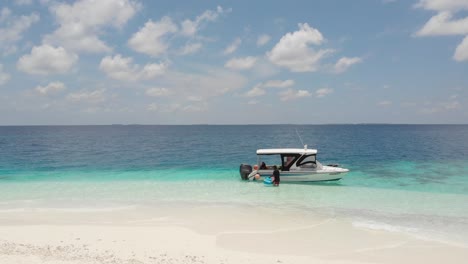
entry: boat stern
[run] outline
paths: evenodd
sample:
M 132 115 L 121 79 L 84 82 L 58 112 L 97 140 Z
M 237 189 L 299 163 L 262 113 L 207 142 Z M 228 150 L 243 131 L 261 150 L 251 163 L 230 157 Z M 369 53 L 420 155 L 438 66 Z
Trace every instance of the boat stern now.
M 241 179 L 244 180 L 248 180 L 249 178 L 249 176 L 252 171 L 252 166 L 248 164 L 241 164 L 239 170 Z

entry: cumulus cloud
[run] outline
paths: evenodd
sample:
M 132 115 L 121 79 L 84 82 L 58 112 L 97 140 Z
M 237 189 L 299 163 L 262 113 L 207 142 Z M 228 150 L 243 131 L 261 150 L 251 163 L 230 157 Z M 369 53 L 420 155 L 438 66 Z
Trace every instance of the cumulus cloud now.
M 154 88 L 150 88 L 146 90 L 146 95 L 153 97 L 161 97 L 169 95 L 170 93 L 169 89 L 165 88 L 162 88 L 156 87 Z
M 166 42 L 166 36 L 171 33 L 177 32 L 178 28 L 171 18 L 166 16 L 161 19 L 160 21 L 156 22 L 149 20 L 139 31 L 134 34 L 128 42 L 129 46 L 136 51 L 142 53 L 155 57 L 159 56 L 165 53 L 169 45 Z
M 259 36 L 256 43 L 258 47 L 263 46 L 269 42 L 271 38 L 270 36 L 266 34 L 263 34 Z
M 192 54 L 198 51 L 202 48 L 202 44 L 200 43 L 188 43 L 180 50 L 179 54 L 181 55 L 185 55 Z
M 181 32 L 183 35 L 190 36 L 194 36 L 199 30 L 201 25 L 205 22 L 211 22 L 217 20 L 217 19 L 221 13 L 222 14 L 226 11 L 221 7 L 219 5 L 215 11 L 211 10 L 207 10 L 202 13 L 201 15 L 197 16 L 195 20 L 185 19 L 181 24 Z
M 262 85 L 255 85 L 251 90 L 247 91 L 244 95 L 246 97 L 255 97 L 265 95 L 266 93 L 265 89 L 263 89 Z
M 143 68 L 139 65 L 133 63 L 133 59 L 130 57 L 123 57 L 119 54 L 113 57 L 109 56 L 104 57 L 101 61 L 99 68 L 104 72 L 110 77 L 114 79 L 126 81 L 130 81 L 145 80 L 152 79 L 166 72 L 168 66 L 167 63 L 158 63 L 146 64 Z
M 244 94 L 245 97 L 254 97 L 261 96 L 266 94 L 266 92 L 265 88 L 285 88 L 293 86 L 296 83 L 292 80 L 270 80 L 263 83 L 260 83 L 256 85 L 250 90 L 245 93 Z
M 234 52 L 238 49 L 242 42 L 242 40 L 240 38 L 236 38 L 231 44 L 227 46 L 223 52 L 224 55 L 232 54 Z
M 325 49 L 315 50 L 309 45 L 320 45 L 325 41 L 320 31 L 310 26 L 306 23 L 298 23 L 299 30 L 294 32 L 290 32 L 283 36 L 278 43 L 274 46 L 272 50 L 267 53 L 267 56 L 272 63 L 287 68 L 291 71 L 296 72 L 312 72 L 318 70 L 320 62 L 325 56 L 333 52 L 331 49 Z
M 255 57 L 250 56 L 246 57 L 240 58 L 235 58 L 231 59 L 225 63 L 224 67 L 236 70 L 244 70 L 252 68 L 255 64 L 257 60 L 257 58 Z
M 415 3 L 415 7 L 419 8 L 428 9 L 426 10 L 442 11 L 446 10 L 449 11 L 453 11 L 468 10 L 468 2 L 464 0 L 420 0 L 416 5 Z
M 64 83 L 60 82 L 56 81 L 58 82 L 52 82 L 48 84 L 45 86 L 37 86 L 35 89 L 35 91 L 42 95 L 47 96 L 45 95 L 55 94 L 66 89 L 66 87 Z
M 457 47 L 453 58 L 457 61 L 468 61 L 468 36 L 466 36 L 463 40 Z
M 62 47 L 55 47 L 45 44 L 46 45 L 37 46 L 33 47 L 31 53 L 24 55 L 18 60 L 17 65 L 18 70 L 31 74 L 39 74 L 43 75 L 52 74 L 60 74 L 67 73 L 73 66 L 78 60 L 78 55 L 69 52 Z
M 340 58 L 334 66 L 334 70 L 336 73 L 340 73 L 344 72 L 350 67 L 355 64 L 360 63 L 362 62 L 362 58 L 356 57 L 348 58 L 350 57 L 342 57 L 344 58 Z
M 50 10 L 60 27 L 51 34 L 44 37 L 44 43 L 58 45 L 62 46 L 75 51 L 94 52 L 108 52 L 112 49 L 102 40 L 98 37 L 107 29 L 112 28 L 121 28 L 139 10 L 141 6 L 137 1 L 131 0 L 122 0 L 118 1 L 110 0 L 80 0 L 69 4 L 67 3 L 55 2 L 51 5 Z
M 88 90 L 84 90 L 73 93 L 70 93 L 67 97 L 68 100 L 75 102 L 80 102 L 92 104 L 95 104 L 103 102 L 106 100 L 105 95 L 105 89 L 99 89 L 97 90 L 91 90 L 93 91 Z
M 311 96 L 310 92 L 306 90 L 296 90 L 291 88 L 287 90 L 280 93 L 280 100 L 282 101 L 286 101 L 298 99 Z
M 454 19 L 454 14 L 461 11 L 468 10 L 468 1 L 464 0 L 420 0 L 414 7 L 437 11 L 438 13 L 429 19 L 422 28 L 415 33 L 415 36 L 421 37 L 430 36 L 438 36 L 461 35 L 465 37 L 461 43 L 457 47 L 453 57 L 457 61 L 468 61 L 468 43 L 467 39 L 468 35 L 468 17 L 458 18 L 460 19 Z
M 284 88 L 292 86 L 295 84 L 294 80 L 287 79 L 289 80 L 270 80 L 264 83 L 263 86 L 265 87 L 280 88 Z
M 10 74 L 4 72 L 3 70 L 3 66 L 4 65 L 0 64 L 0 85 L 2 85 L 9 81 L 10 79 Z
M 128 40 L 128 45 L 135 51 L 155 57 L 163 56 L 169 49 L 171 47 L 170 42 L 173 38 L 182 37 L 188 38 L 192 41 L 196 39 L 196 43 L 188 43 L 184 46 L 178 49 L 175 49 L 178 55 L 185 55 L 192 54 L 198 51 L 202 48 L 203 38 L 199 37 L 198 33 L 206 23 L 216 21 L 220 15 L 230 11 L 218 6 L 216 10 L 207 10 L 195 18 L 194 20 L 186 19 L 180 23 L 180 27 L 171 17 L 167 16 L 155 22 L 150 19 L 145 24 L 145 25 Z
M 202 112 L 207 110 L 208 109 L 208 105 L 204 102 L 194 103 L 188 103 L 184 102 L 186 103 L 173 103 L 159 104 L 153 103 L 148 105 L 146 109 L 148 110 L 146 111 L 154 111 L 164 113 L 169 113 L 180 112 L 189 113 Z
M 11 53 L 17 51 L 16 43 L 23 38 L 24 32 L 28 30 L 32 25 L 40 20 L 40 16 L 36 13 L 32 13 L 29 15 L 15 16 L 11 15 L 11 10 L 5 7 L 0 11 L 0 49 L 3 49 L 5 53 Z
M 443 11 L 432 17 L 416 34 L 418 36 L 433 36 L 456 35 L 464 35 L 468 34 L 468 17 L 462 18 L 464 19 L 453 20 L 453 14 L 447 11 Z
M 333 89 L 329 88 L 322 88 L 320 89 L 319 89 L 315 91 L 315 95 L 317 98 L 321 98 L 326 96 L 332 93 L 333 93 Z

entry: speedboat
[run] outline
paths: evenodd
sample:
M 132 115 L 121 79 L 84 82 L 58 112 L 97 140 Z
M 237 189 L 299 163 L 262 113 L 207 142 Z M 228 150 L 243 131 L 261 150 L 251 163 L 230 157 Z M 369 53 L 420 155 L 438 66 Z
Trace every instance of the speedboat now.
M 272 175 L 275 166 L 280 172 L 280 176 L 281 182 L 303 182 L 326 181 L 332 181 L 341 179 L 350 170 L 340 167 L 336 164 L 323 165 L 316 159 L 317 151 L 316 149 L 308 149 L 306 144 L 303 149 L 297 148 L 263 149 L 259 149 L 256 151 L 257 157 L 257 164 L 252 166 L 248 164 L 240 164 L 240 175 L 243 180 L 262 180 Z M 264 160 L 272 161 L 273 160 L 274 164 L 265 164 Z M 276 159 L 272 159 L 271 156 L 277 156 Z

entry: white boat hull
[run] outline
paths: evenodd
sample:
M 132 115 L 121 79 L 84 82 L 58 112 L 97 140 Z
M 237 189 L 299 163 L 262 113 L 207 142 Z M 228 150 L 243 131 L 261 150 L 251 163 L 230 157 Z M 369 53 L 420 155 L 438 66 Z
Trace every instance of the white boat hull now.
M 326 166 L 322 166 L 322 169 L 314 170 L 306 170 L 284 171 L 280 171 L 280 178 L 281 182 L 304 182 L 327 181 L 331 181 L 338 180 L 344 177 L 349 170 L 347 169 L 336 167 Z M 273 170 L 253 170 L 248 177 L 249 180 L 259 180 L 263 181 L 264 177 L 269 177 L 273 174 Z M 256 177 L 256 173 L 260 175 L 259 177 Z

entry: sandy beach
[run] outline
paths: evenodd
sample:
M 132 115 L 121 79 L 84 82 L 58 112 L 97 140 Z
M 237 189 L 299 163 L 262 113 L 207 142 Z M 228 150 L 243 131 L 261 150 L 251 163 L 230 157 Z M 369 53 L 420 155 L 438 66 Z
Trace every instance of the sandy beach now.
M 354 225 L 349 220 L 322 216 L 293 209 L 285 211 L 271 208 L 248 206 L 197 204 L 167 204 L 156 206 L 135 206 L 107 208 L 28 208 L 4 210 L 0 211 L 0 264 L 41 263 L 59 264 L 98 263 L 300 263 L 464 263 L 468 257 L 468 248 L 463 246 L 427 240 L 403 233 L 365 228 Z

